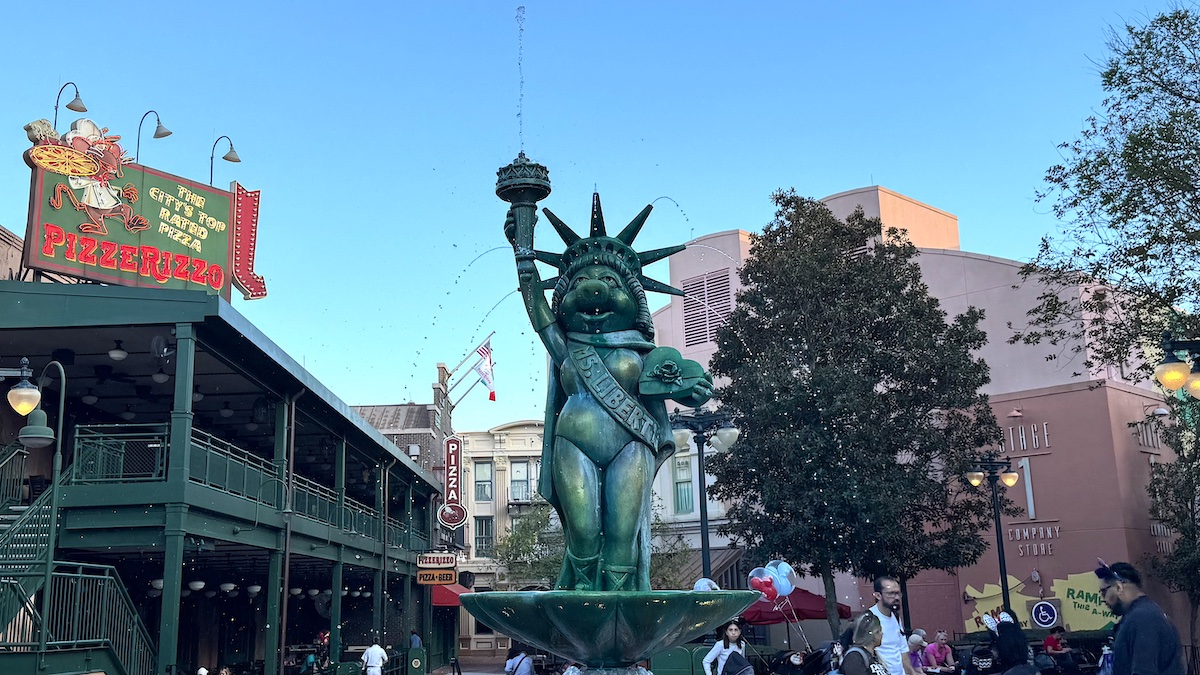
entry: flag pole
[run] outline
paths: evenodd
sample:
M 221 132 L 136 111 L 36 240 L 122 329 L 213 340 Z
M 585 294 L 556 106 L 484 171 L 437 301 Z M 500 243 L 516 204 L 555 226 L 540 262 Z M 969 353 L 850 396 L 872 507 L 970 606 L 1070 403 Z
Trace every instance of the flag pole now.
M 447 395 L 454 390 L 460 384 L 468 379 L 468 377 L 460 378 L 460 379 L 451 385 L 447 391 Z M 472 365 L 471 372 L 476 372 L 476 376 L 478 373 L 474 370 L 476 366 L 483 362 L 482 358 L 478 361 Z
M 449 371 L 447 376 L 448 378 L 460 369 L 472 356 L 476 354 L 477 350 L 485 344 L 495 335 L 495 331 L 493 331 L 473 349 L 468 354 L 459 364 Z
M 463 394 L 459 399 L 451 404 L 451 408 L 456 407 L 469 393 L 477 384 L 483 380 L 482 376 L 477 371 L 472 370 L 477 376 L 472 384 Z M 447 396 L 454 387 L 467 379 L 467 378 L 461 379 L 447 391 Z M 494 362 L 493 365 L 497 365 Z
M 463 394 L 458 400 L 452 403 L 452 408 L 457 406 L 482 379 L 482 376 L 478 376 L 473 383 Z

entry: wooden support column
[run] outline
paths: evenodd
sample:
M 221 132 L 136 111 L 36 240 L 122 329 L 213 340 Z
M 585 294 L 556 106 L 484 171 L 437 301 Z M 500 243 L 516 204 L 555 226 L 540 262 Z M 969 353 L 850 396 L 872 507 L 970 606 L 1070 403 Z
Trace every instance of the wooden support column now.
M 166 675 L 176 670 L 180 624 L 180 611 L 182 584 L 182 570 L 184 562 L 185 524 L 187 513 L 187 504 L 171 503 L 166 505 L 166 522 L 163 569 L 163 582 L 159 628 L 158 673 Z

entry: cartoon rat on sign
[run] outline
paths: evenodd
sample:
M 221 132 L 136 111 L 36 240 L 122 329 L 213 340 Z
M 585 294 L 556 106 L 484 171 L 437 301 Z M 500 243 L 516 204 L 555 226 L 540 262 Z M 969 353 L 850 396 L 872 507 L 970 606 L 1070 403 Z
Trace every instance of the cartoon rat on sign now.
M 122 165 L 128 161 L 119 142 L 121 136 L 107 136 L 108 128 L 100 128 L 91 120 L 84 118 L 73 123 L 70 131 L 63 137 L 63 141 L 74 150 L 85 154 L 96 162 L 98 167 L 91 175 L 68 175 L 68 183 L 57 183 L 49 202 L 54 209 L 62 208 L 62 195 L 66 195 L 76 210 L 86 213 L 89 220 L 79 225 L 79 231 L 90 234 L 107 235 L 108 231 L 104 221 L 109 218 L 119 219 L 128 231 L 136 233 L 148 229 L 149 224 L 146 218 L 134 213 L 132 206 L 140 197 L 133 183 L 127 183 L 118 191 L 109 182 L 123 177 Z M 76 190 L 82 190 L 82 195 L 77 197 Z

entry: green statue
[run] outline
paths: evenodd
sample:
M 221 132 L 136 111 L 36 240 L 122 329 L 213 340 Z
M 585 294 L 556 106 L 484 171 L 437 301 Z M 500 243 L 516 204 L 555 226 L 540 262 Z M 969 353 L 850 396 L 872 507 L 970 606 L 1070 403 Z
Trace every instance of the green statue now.
M 543 212 L 567 246 L 561 255 L 532 249 L 537 202 L 550 194 L 547 170 L 521 156 L 498 172 L 497 195 L 511 204 L 504 233 L 513 245 L 521 291 L 531 322 L 552 358 L 539 490 L 558 512 L 565 533 L 566 553 L 556 588 L 585 591 L 650 591 L 650 533 L 652 482 L 660 466 L 675 450 L 665 404 L 668 398 L 688 407 L 702 405 L 712 396 L 712 378 L 699 363 L 682 358 L 676 349 L 654 346 L 652 321 L 646 299 L 646 290 L 683 295 L 682 291 L 643 276 L 641 267 L 684 249 L 683 245 L 639 253 L 631 247 L 653 206 L 646 206 L 615 238 L 607 235 L 598 194 L 593 196 L 590 235 L 583 239 L 546 208 Z M 536 265 L 537 260 L 557 267 L 558 276 L 542 281 Z M 548 303 L 544 291 L 554 291 Z

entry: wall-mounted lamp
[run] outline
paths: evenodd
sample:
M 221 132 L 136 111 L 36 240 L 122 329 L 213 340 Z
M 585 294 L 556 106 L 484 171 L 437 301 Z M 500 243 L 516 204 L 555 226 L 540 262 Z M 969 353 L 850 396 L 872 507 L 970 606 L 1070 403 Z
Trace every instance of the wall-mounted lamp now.
M 1143 413 L 1157 417 L 1164 417 L 1169 415 L 1170 411 L 1158 403 L 1151 403 L 1142 405 Z
M 1022 409 L 1018 408 L 1014 408 L 1005 416 L 1008 418 L 1019 418 L 1023 417 Z

